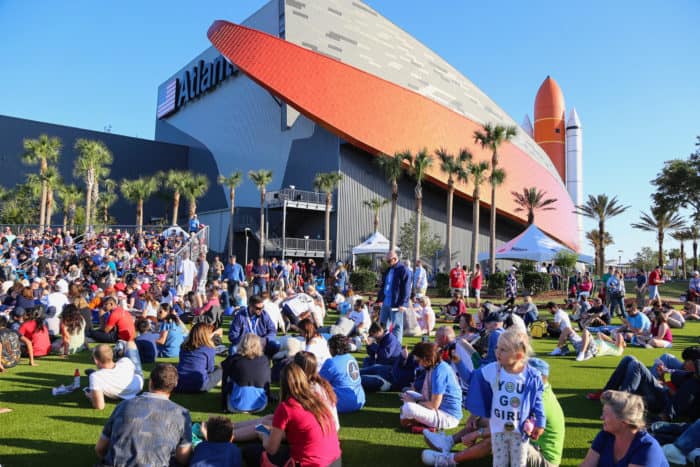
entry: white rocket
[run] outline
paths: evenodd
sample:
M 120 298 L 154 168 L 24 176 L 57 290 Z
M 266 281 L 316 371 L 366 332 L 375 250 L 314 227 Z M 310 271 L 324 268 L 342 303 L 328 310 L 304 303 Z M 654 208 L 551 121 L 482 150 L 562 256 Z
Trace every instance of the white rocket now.
M 580 121 L 575 109 L 573 107 L 566 125 L 566 186 L 569 194 L 575 206 L 583 204 L 583 164 L 582 130 Z M 580 245 L 583 245 L 584 232 L 582 214 L 577 215 L 577 228 Z

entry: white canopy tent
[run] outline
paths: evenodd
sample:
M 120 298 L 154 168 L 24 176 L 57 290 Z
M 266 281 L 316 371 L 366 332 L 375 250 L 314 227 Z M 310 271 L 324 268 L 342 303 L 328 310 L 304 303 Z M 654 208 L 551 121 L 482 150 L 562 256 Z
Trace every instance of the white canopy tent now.
M 550 237 L 533 224 L 520 234 L 496 250 L 496 259 L 507 260 L 527 260 L 539 262 L 551 262 L 561 250 L 572 252 L 574 251 Z M 590 264 L 594 263 L 593 258 L 587 255 L 579 254 L 578 261 L 583 263 Z M 487 251 L 478 256 L 479 261 L 488 260 L 489 255 Z
M 385 254 L 389 252 L 390 243 L 387 238 L 377 231 L 375 232 L 366 240 L 352 249 L 352 259 L 353 269 L 355 266 L 355 261 L 356 255 L 372 255 Z M 395 250 L 399 251 L 398 246 Z

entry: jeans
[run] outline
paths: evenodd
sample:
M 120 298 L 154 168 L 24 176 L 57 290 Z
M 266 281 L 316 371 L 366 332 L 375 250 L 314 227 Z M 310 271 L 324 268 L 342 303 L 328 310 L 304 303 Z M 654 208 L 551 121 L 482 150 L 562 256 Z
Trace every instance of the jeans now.
M 203 384 L 200 390 L 203 392 L 207 392 L 217 386 L 222 379 L 223 373 L 222 368 L 217 366 L 212 373 L 209 373 L 207 381 Z
M 667 411 L 671 409 L 670 399 L 667 388 L 653 376 L 651 372 L 640 362 L 635 358 L 631 356 L 626 356 L 620 362 L 603 389 L 604 391 L 610 389 L 628 392 L 641 396 L 645 401 L 650 411 L 657 412 Z
M 678 370 L 683 368 L 683 362 L 674 356 L 670 354 L 663 354 L 658 358 L 664 365 L 667 369 Z M 661 375 L 657 372 L 656 364 L 650 368 L 650 370 L 652 375 L 657 379 L 661 379 Z
M 135 367 L 135 373 L 143 377 L 143 372 L 139 353 L 137 347 L 129 348 L 128 343 L 124 353 L 125 357 L 130 359 L 133 363 Z
M 689 426 L 673 444 L 686 456 L 696 448 L 700 447 L 700 420 L 697 420 Z
M 253 295 L 259 295 L 267 291 L 267 283 L 264 281 L 260 282 L 254 282 L 253 285 Z
M 611 317 L 615 315 L 615 308 L 619 306 L 620 311 L 618 315 L 622 316 L 625 314 L 624 301 L 624 296 L 611 296 L 610 300 L 610 304 L 609 308 Z
M 399 343 L 402 343 L 404 319 L 403 312 L 399 311 L 398 308 L 392 308 L 384 305 L 381 309 L 379 318 L 380 322 L 385 329 L 389 329 L 392 334 L 396 337 Z
M 387 381 L 393 384 L 392 371 L 392 365 L 375 364 L 362 368 L 360 371 L 362 388 L 369 392 L 378 392 L 383 385 L 385 381 Z
M 538 315 L 533 311 L 529 311 L 523 316 L 523 320 L 526 326 L 528 326 L 532 323 L 538 320 Z

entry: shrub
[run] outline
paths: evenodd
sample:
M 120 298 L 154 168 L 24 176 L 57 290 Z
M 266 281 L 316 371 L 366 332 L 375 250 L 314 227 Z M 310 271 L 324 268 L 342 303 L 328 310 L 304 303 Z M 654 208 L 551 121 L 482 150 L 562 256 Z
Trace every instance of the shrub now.
M 502 296 L 504 290 L 507 277 L 507 273 L 501 272 L 495 272 L 489 276 L 488 283 L 488 293 L 494 295 Z
M 546 291 L 550 289 L 551 280 L 551 276 L 546 273 L 532 272 L 525 272 L 522 276 L 523 284 L 523 288 L 528 291 L 533 295 L 535 295 L 540 292 Z
M 362 269 L 367 269 L 367 270 L 371 269 L 373 264 L 372 259 L 372 257 L 367 255 L 361 255 L 356 258 L 355 266 L 358 270 Z
M 529 260 L 521 260 L 518 266 L 518 268 L 519 272 L 524 273 L 536 272 L 537 270 L 537 264 L 535 261 Z
M 357 292 L 362 291 L 370 291 L 376 288 L 377 284 L 377 274 L 371 270 L 363 269 L 357 269 L 350 274 L 349 280 L 353 287 L 353 290 Z
M 449 274 L 442 272 L 436 273 L 436 284 L 437 292 L 439 296 L 449 296 L 450 294 L 449 278 Z

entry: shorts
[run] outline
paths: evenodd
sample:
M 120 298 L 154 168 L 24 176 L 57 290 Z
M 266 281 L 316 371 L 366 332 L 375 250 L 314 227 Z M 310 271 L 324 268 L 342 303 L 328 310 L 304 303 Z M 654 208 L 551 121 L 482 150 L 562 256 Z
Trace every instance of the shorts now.
M 476 298 L 480 298 L 480 295 L 481 289 L 472 289 L 473 291 L 473 296 Z
M 593 341 L 588 347 L 585 354 L 586 359 L 591 358 L 596 356 L 598 352 L 598 347 Z M 576 353 L 580 353 L 583 345 L 583 339 L 573 343 L 573 347 L 576 349 Z
M 201 295 L 205 295 L 206 293 L 206 285 L 207 281 L 206 280 L 202 280 L 198 282 L 197 293 Z

